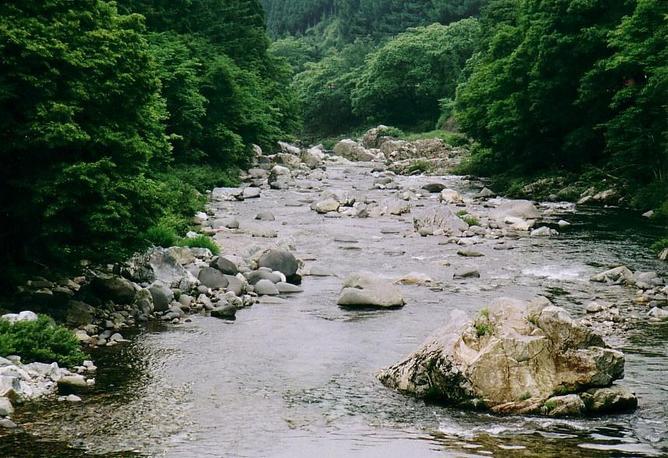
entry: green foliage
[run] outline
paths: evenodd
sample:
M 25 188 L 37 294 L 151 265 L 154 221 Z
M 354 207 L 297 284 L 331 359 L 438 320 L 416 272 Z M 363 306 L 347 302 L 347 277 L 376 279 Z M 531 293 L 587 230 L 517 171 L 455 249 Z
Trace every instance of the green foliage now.
M 468 224 L 470 226 L 478 226 L 480 223 L 478 219 L 474 216 L 469 214 L 466 210 L 461 210 L 456 213 L 458 217 Z M 489 313 L 487 309 L 483 309 L 480 314 L 488 317 Z
M 438 138 L 442 140 L 447 144 L 453 146 L 466 146 L 469 142 L 467 137 L 461 133 L 442 130 L 433 130 L 433 131 L 403 134 L 397 135 L 398 138 L 409 141 L 412 141 L 424 139 L 431 139 Z
M 660 252 L 665 249 L 668 248 L 668 237 L 667 237 L 660 239 L 653 244 L 651 248 L 655 251 Z
M 159 96 L 160 88 L 138 16 L 119 16 L 113 4 L 99 0 L 82 0 L 75 3 L 63 0 L 46 1 L 5 1 L 0 7 L 0 158 L 4 164 L 0 172 L 0 205 L 4 220 L 0 238 L 2 265 L 50 264 L 69 266 L 82 258 L 107 262 L 121 259 L 142 246 L 141 232 L 155 221 L 159 206 L 156 191 L 158 184 L 147 175 L 149 160 L 159 160 L 169 155 L 169 148 L 162 125 L 166 110 Z
M 575 387 L 571 386 L 566 386 L 562 385 L 562 386 L 557 387 L 554 392 L 554 395 L 559 396 L 561 396 L 569 394 L 575 392 Z M 551 410 L 553 409 L 548 409 Z
M 407 174 L 410 175 L 421 173 L 425 174 L 431 172 L 433 168 L 432 163 L 426 160 L 422 159 L 417 159 L 412 161 L 407 169 Z
M 474 325 L 476 332 L 477 337 L 481 337 L 492 334 L 493 330 L 492 326 L 487 322 L 476 322 Z
M 296 35 L 306 32 L 309 28 L 316 27 L 320 21 L 334 21 L 338 23 L 339 32 L 343 38 L 352 41 L 357 38 L 370 36 L 377 40 L 390 37 L 411 27 L 438 22 L 445 24 L 467 17 L 476 15 L 485 1 L 481 0 L 261 0 L 267 12 L 269 31 L 275 37 L 291 34 Z
M 532 397 L 531 393 L 527 391 L 522 394 L 519 399 L 520 401 L 524 401 L 529 399 Z
M 474 328 L 476 332 L 477 337 L 481 337 L 493 334 L 494 327 L 490 319 L 489 309 L 483 307 L 474 321 Z
M 175 228 L 179 226 L 183 223 L 180 219 L 172 215 L 161 219 L 158 223 L 147 230 L 145 236 L 148 242 L 152 245 L 166 248 L 176 245 L 179 239 Z
M 46 1 L 3 1 L 0 8 L 0 157 L 4 165 L 0 173 L 0 207 L 4 226 L 0 234 L 0 266 L 15 270 L 76 269 L 81 258 L 104 263 L 119 261 L 150 243 L 167 244 L 188 228 L 192 214 L 203 206 L 203 190 L 235 181 L 238 168 L 249 164 L 252 142 L 268 149 L 298 127 L 295 97 L 290 89 L 291 68 L 283 59 L 269 55 L 263 10 L 257 0 L 120 0 L 116 3 L 104 0 Z
M 179 245 L 194 248 L 192 247 L 207 248 L 215 255 L 218 255 L 220 251 L 219 247 L 216 243 L 211 237 L 204 235 L 200 235 L 193 238 L 185 238 L 180 241 Z
M 543 407 L 544 410 L 549 413 L 550 412 L 556 408 L 557 406 L 557 405 L 555 401 L 548 400 L 550 401 L 546 401 Z
M 295 77 L 294 86 L 298 97 L 306 132 L 316 132 L 322 134 L 331 134 L 340 132 L 357 125 L 361 121 L 353 112 L 351 95 L 355 87 L 358 69 L 363 63 L 369 48 L 369 43 L 360 41 L 350 45 L 318 62 L 307 65 L 307 69 Z
M 0 320 L 0 356 L 19 355 L 24 363 L 35 362 L 51 363 L 56 362 L 64 366 L 72 366 L 81 364 L 86 356 L 81 350 L 79 342 L 71 331 L 64 327 L 57 325 L 47 316 L 40 315 L 36 321 L 21 321 L 13 324 L 5 320 Z
M 581 172 L 582 168 L 594 164 L 617 178 L 617 185 L 636 197 L 634 201 L 657 206 L 668 200 L 668 115 L 666 101 L 668 97 L 668 4 L 660 0 L 613 1 L 539 0 L 494 0 L 485 11 L 482 19 L 484 40 L 479 51 L 469 62 L 464 72 L 469 77 L 457 90 L 455 114 L 461 129 L 480 143 L 467 166 L 479 173 L 520 175 L 549 170 Z
M 403 126 L 413 126 L 425 122 L 435 125 L 440 113 L 439 100 L 455 96 L 455 89 L 462 69 L 466 61 L 474 52 L 480 30 L 478 21 L 474 19 L 466 19 L 447 26 L 438 24 L 412 29 L 395 37 L 368 57 L 364 70 L 359 76 L 353 95 L 353 110 L 360 117 L 374 121 L 387 122 Z

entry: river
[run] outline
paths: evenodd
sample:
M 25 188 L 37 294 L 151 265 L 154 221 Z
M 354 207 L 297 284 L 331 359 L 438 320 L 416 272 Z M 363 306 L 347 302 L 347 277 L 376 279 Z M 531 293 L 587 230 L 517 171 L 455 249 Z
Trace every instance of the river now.
M 445 242 L 445 237 L 419 237 L 413 232 L 411 215 L 371 218 L 325 217 L 310 210 L 309 203 L 328 187 L 352 190 L 380 201 L 395 191 L 370 189 L 374 179 L 369 166 L 358 164 L 351 166 L 329 166 L 325 181 L 302 180 L 288 191 L 264 190 L 261 198 L 213 205 L 220 216 L 234 215 L 242 222 L 242 231 L 217 235 L 223 253 L 243 253 L 256 244 L 289 243 L 307 266 L 317 265 L 331 271 L 335 276 L 303 278 L 304 291 L 280 303 L 260 303 L 238 312 L 235 323 L 197 315 L 190 322 L 175 326 L 156 323 L 132 336 L 129 344 L 97 350 L 93 356 L 99 368 L 96 390 L 79 405 L 44 401 L 20 406 L 15 417 L 22 430 L 0 437 L 0 456 L 81 456 L 254 457 L 419 457 L 462 456 L 665 456 L 668 452 L 668 324 L 653 324 L 646 318 L 647 306 L 633 304 L 634 289 L 590 283 L 589 276 L 621 262 L 634 270 L 655 270 L 667 278 L 666 264 L 654 259 L 646 246 L 660 230 L 634 214 L 612 209 L 572 209 L 551 205 L 549 221 L 567 220 L 573 224 L 556 237 L 507 239 L 510 249 L 499 250 L 494 240 L 474 246 L 486 256 L 466 259 L 455 254 L 460 247 Z M 633 413 L 585 420 L 493 415 L 427 404 L 387 390 L 374 377 L 375 372 L 412 351 L 447 318 L 450 310 L 457 308 L 473 313 L 497 296 L 528 298 L 543 294 L 581 318 L 587 301 L 599 297 L 617 303 L 625 319 L 609 331 L 607 341 L 627 354 L 625 383 L 639 395 L 639 409 Z M 335 305 L 343 278 L 348 272 L 366 270 L 393 277 L 413 272 L 426 273 L 438 283 L 435 287 L 401 286 L 408 305 L 399 310 L 349 311 Z M 470 197 L 476 190 L 475 184 L 458 177 L 397 177 L 402 188 L 417 188 L 428 182 L 440 181 Z M 478 267 L 482 278 L 452 281 L 452 271 L 463 266 Z M 269 227 L 278 231 L 278 239 L 251 238 L 243 228 Z M 276 222 L 253 221 L 258 211 L 272 211 Z M 485 212 L 481 202 L 469 205 L 470 213 Z M 440 205 L 435 199 L 421 199 L 417 205 Z

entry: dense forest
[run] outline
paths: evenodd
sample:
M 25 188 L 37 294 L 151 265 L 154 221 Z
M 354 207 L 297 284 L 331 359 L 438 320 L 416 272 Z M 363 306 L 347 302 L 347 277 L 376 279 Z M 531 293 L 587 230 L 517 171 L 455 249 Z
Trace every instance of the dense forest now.
M 95 263 L 115 262 L 152 243 L 176 243 L 177 234 L 183 234 L 193 213 L 204 203 L 202 192 L 213 185 L 233 182 L 236 168 L 248 163 L 252 143 L 267 147 L 296 129 L 296 115 L 289 89 L 289 66 L 269 55 L 263 8 L 256 0 L 203 0 L 198 2 L 157 0 L 78 0 L 22 1 L 4 1 L 0 7 L 0 156 L 4 165 L 0 177 L 0 195 L 3 226 L 0 232 L 0 263 L 6 272 L 2 281 L 11 282 L 14 274 L 42 271 L 46 268 L 75 269 L 82 259 Z
M 463 171 L 508 178 L 558 172 L 616 180 L 637 207 L 659 209 L 658 215 L 668 214 L 668 4 L 661 0 L 256 0 L 66 0 L 3 2 L 0 6 L 0 155 L 4 165 L 0 174 L 0 195 L 3 226 L 0 230 L 1 266 L 9 272 L 40 271 L 47 267 L 76 268 L 82 259 L 98 264 L 116 261 L 150 244 L 175 244 L 188 227 L 190 215 L 203 205 L 205 189 L 234 181 L 237 170 L 249 163 L 253 143 L 268 150 L 280 139 L 301 137 L 308 141 L 353 132 L 381 122 L 414 132 L 445 128 L 458 130 L 472 140 L 472 154 Z

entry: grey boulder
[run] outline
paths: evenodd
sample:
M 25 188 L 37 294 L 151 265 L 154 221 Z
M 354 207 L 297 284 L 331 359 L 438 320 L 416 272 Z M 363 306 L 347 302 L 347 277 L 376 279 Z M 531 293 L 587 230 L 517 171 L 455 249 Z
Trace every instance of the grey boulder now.
M 280 249 L 271 249 L 263 254 L 259 259 L 258 264 L 261 267 L 267 267 L 274 271 L 282 272 L 286 277 L 290 277 L 296 274 L 299 266 L 297 260 L 293 254 L 286 250 Z
M 210 267 L 203 267 L 199 273 L 198 278 L 202 285 L 212 289 L 219 289 L 227 287 L 229 283 L 222 272 L 214 268 Z
M 400 289 L 389 281 L 369 272 L 359 272 L 352 274 L 346 278 L 338 301 L 338 305 L 348 307 L 369 307 L 392 308 L 400 307 L 404 305 L 405 301 Z

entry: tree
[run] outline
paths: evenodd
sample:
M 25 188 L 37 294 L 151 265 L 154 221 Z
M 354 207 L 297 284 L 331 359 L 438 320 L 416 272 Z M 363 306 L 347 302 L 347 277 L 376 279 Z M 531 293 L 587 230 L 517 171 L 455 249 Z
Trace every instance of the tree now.
M 304 126 L 307 132 L 327 135 L 338 133 L 357 124 L 360 120 L 353 112 L 351 95 L 355 87 L 356 79 L 369 48 L 368 42 L 359 41 L 344 48 L 339 52 L 335 52 L 316 63 L 307 64 L 306 70 L 295 77 L 294 86 L 299 99 Z
M 496 21 L 483 18 L 486 28 L 482 34 L 488 37 L 481 50 L 470 63 L 469 78 L 457 91 L 457 116 L 463 130 L 493 152 L 498 161 L 529 171 L 549 167 L 566 167 L 574 169 L 583 164 L 602 159 L 603 135 L 596 126 L 606 119 L 607 108 L 601 104 L 588 106 L 575 103 L 579 96 L 580 81 L 598 60 L 608 57 L 611 53 L 607 40 L 608 34 L 628 11 L 627 2 L 623 0 L 582 2 L 578 0 L 523 0 L 518 3 L 503 0 L 492 3 L 485 15 L 500 18 Z
M 0 157 L 3 163 L 0 173 L 0 207 L 4 217 L 0 240 L 3 267 L 22 264 L 72 266 L 80 259 L 104 262 L 119 260 L 144 244 L 142 234 L 160 214 L 156 183 L 145 176 L 150 160 L 166 160 L 170 150 L 164 132 L 165 109 L 159 94 L 160 84 L 145 41 L 140 17 L 119 15 L 113 3 L 100 0 L 52 0 L 46 1 L 4 1 L 0 6 Z
M 625 17 L 609 35 L 609 48 L 615 51 L 612 55 L 598 62 L 583 78 L 578 103 L 583 106 L 602 105 L 600 109 L 606 112 L 605 120 L 599 126 L 605 138 L 605 152 L 615 173 L 631 177 L 640 184 L 652 183 L 649 192 L 644 192 L 640 197 L 642 206 L 658 206 L 665 202 L 668 211 L 668 3 L 658 0 L 639 0 L 632 14 Z
M 431 129 L 439 116 L 439 99 L 454 97 L 456 85 L 463 67 L 474 51 L 478 41 L 479 29 L 478 21 L 474 19 L 465 19 L 447 26 L 438 24 L 412 29 L 392 39 L 369 56 L 364 69 L 360 75 L 353 93 L 353 111 L 360 117 L 407 127 L 428 124 Z

